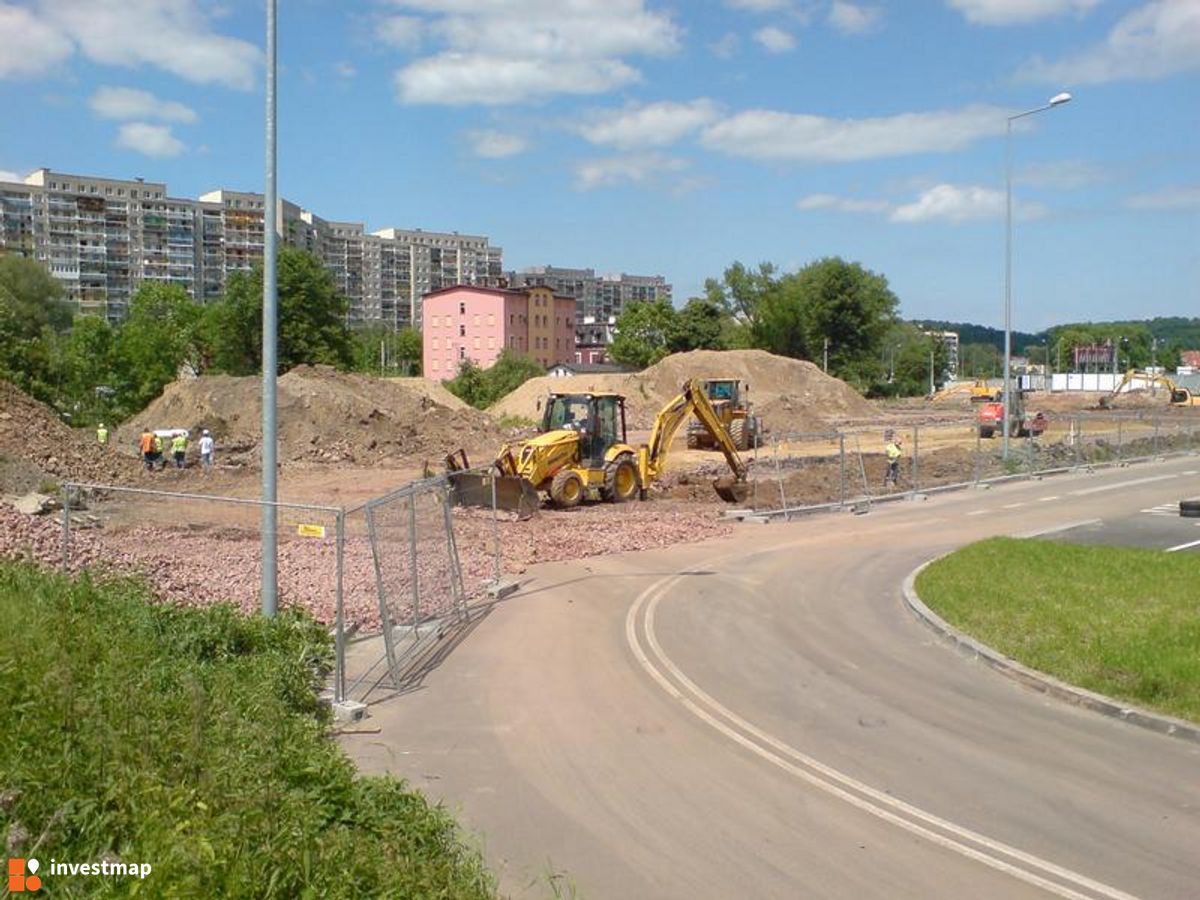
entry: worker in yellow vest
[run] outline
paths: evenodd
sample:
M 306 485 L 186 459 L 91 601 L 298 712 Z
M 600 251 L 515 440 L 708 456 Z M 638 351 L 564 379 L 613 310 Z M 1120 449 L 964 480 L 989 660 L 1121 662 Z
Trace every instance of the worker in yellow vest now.
M 101 446 L 105 446 L 108 444 L 109 432 L 103 423 L 98 423 L 96 434 L 98 444 Z
M 182 432 L 175 435 L 172 439 L 171 444 L 171 448 L 176 468 L 181 469 L 185 468 L 185 460 L 187 445 L 187 434 Z
M 888 466 L 884 479 L 884 488 L 890 483 L 898 487 L 898 480 L 900 463 L 903 453 L 901 440 L 890 431 L 885 434 L 885 450 Z
M 160 470 L 164 468 L 166 463 L 163 456 L 164 444 L 162 436 L 158 433 L 154 433 L 153 438 L 153 461 L 158 464 Z

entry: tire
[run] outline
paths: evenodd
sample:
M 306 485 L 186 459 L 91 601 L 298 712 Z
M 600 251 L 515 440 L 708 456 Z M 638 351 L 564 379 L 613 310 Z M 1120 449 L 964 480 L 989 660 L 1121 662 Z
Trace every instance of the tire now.
M 1180 516 L 1192 518 L 1200 518 L 1200 499 L 1193 499 L 1189 500 L 1182 500 L 1179 505 L 1180 511 Z
M 988 439 L 993 438 L 995 430 L 993 426 L 979 426 L 979 434 L 981 438 Z
M 616 503 L 628 502 L 637 498 L 640 488 L 636 467 L 630 456 L 626 454 L 618 457 L 606 467 L 603 494 L 605 500 Z
M 585 493 L 582 479 L 576 472 L 570 469 L 561 469 L 552 479 L 550 490 L 551 499 L 556 506 L 563 509 L 569 509 L 577 506 L 581 503 Z
M 746 419 L 736 419 L 729 424 L 729 434 L 731 439 L 737 450 L 743 451 L 748 448 L 748 439 Z
M 687 448 L 693 450 L 698 449 L 700 445 L 698 433 L 694 431 L 689 430 L 686 436 L 686 444 Z

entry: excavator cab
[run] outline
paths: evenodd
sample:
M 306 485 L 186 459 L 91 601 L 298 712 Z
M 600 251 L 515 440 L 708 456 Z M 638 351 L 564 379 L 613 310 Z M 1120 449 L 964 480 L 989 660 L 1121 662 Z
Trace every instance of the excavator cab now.
M 551 394 L 545 405 L 540 429 L 542 433 L 564 430 L 576 431 L 580 436 L 580 456 L 587 463 L 603 464 L 610 447 L 626 443 L 626 430 L 624 398 L 615 394 L 584 393 L 580 394 Z

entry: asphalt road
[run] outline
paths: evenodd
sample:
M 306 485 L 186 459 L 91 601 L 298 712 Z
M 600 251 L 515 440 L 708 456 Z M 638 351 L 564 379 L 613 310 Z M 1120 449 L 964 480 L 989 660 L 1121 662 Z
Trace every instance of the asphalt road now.
M 1018 898 L 1035 896 L 1185 898 L 1200 897 L 1200 745 L 1150 732 L 1031 692 L 941 644 L 901 604 L 900 583 L 916 565 L 963 544 L 994 534 L 1025 534 L 1097 520 L 1155 518 L 1139 511 L 1200 494 L 1199 460 L 1187 458 L 1166 463 L 1068 476 L 879 507 L 868 516 L 828 515 L 788 524 L 742 526 L 735 537 L 702 545 L 537 568 L 520 593 L 496 608 L 415 693 L 372 708 L 380 734 L 345 738 L 347 748 L 366 771 L 391 771 L 445 802 L 478 838 L 505 891 L 518 897 L 645 898 Z

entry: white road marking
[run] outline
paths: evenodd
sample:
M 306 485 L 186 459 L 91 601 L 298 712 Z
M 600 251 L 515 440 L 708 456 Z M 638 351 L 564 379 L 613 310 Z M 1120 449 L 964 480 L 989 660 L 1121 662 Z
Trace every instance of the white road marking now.
M 1175 552 L 1197 546 L 1200 546 L 1200 540 L 1190 542 L 1168 548 L 1165 552 Z
M 1055 501 L 1061 498 L 1057 495 L 1053 495 L 1045 497 L 1038 498 L 1038 502 L 1046 502 Z
M 966 513 L 967 516 L 976 516 L 985 514 L 988 510 L 984 510 L 977 510 L 971 511 Z
M 1119 489 L 1127 487 L 1150 483 L 1176 478 L 1176 475 L 1160 475 L 1126 481 L 1113 484 L 1079 490 L 1072 492 L 1072 496 L 1082 496 Z
M 1068 523 L 1060 525 L 1013 535 L 1013 537 L 1024 538 L 1034 538 L 1066 531 L 1081 527 L 1098 524 L 1102 524 L 1102 519 L 1087 519 Z
M 1188 470 L 1181 473 L 1185 476 L 1192 476 L 1200 473 L 1198 470 Z
M 625 622 L 627 642 L 639 664 L 667 694 L 680 702 L 688 711 L 726 737 L 784 771 L 861 810 L 940 846 L 1070 900 L 1085 900 L 1096 895 L 1114 900 L 1137 900 L 1132 895 L 943 819 L 835 770 L 761 730 L 720 703 L 697 686 L 664 653 L 653 630 L 657 603 L 682 575 L 665 576 L 642 592 L 630 607 Z M 675 681 L 671 680 L 648 656 L 638 636 L 637 619 L 644 605 L 643 637 L 651 653 Z M 1081 893 L 1044 876 L 1051 876 L 1089 893 Z
M 1012 509 L 1021 507 L 1026 504 L 1023 502 L 1015 502 L 1017 503 L 1006 504 L 1001 508 L 1008 509 Z

